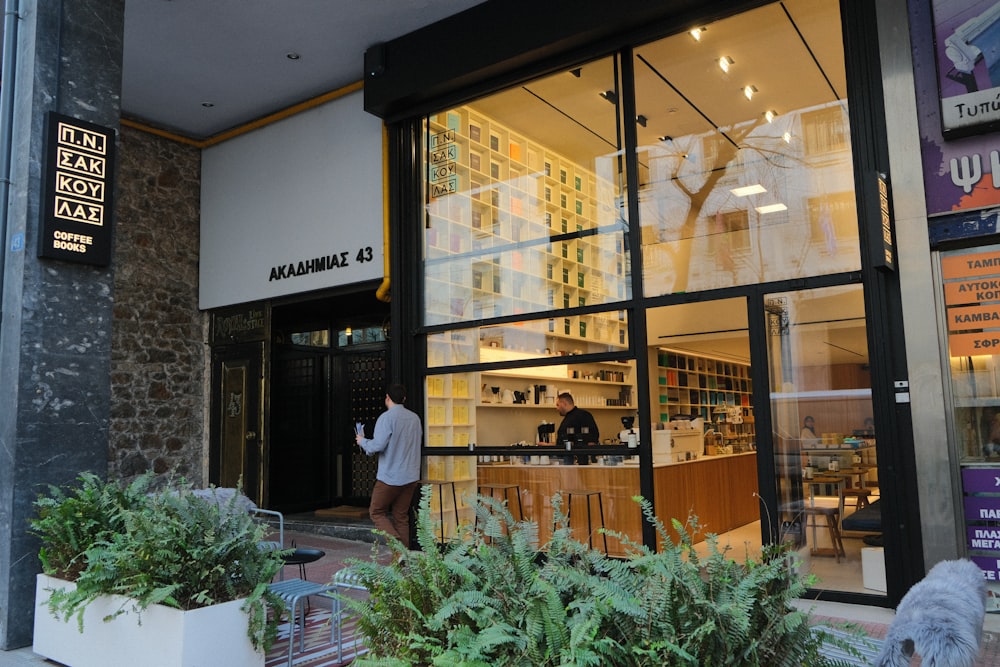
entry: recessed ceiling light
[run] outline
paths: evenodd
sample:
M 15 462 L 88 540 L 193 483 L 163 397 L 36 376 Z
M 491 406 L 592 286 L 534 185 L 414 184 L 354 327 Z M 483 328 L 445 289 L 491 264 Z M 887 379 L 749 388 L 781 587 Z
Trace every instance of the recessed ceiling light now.
M 782 137 L 786 143 L 790 143 L 792 137 L 791 133 L 787 131 L 783 133 Z
M 286 53 L 286 58 L 293 61 L 298 60 L 301 58 L 300 54 L 296 52 L 290 52 Z
M 743 197 L 755 194 L 764 193 L 768 191 L 760 184 L 754 184 L 752 185 L 739 187 L 731 189 L 731 192 L 738 197 Z
M 617 103 L 617 95 L 614 91 L 609 90 L 599 93 L 599 95 L 606 100 L 612 103 Z
M 768 110 L 763 114 L 768 123 L 773 122 L 774 118 L 778 115 L 776 111 L 772 110 Z
M 658 137 L 658 141 L 665 143 L 670 142 L 672 142 L 672 137 L 668 135 L 665 135 Z
M 755 207 L 755 210 L 760 214 L 766 214 L 770 213 L 783 211 L 787 210 L 787 206 L 782 203 L 776 203 L 772 204 L 763 206 Z
M 204 102 L 200 104 L 205 108 L 211 108 L 215 106 L 215 104 L 210 102 Z
M 754 94 L 758 91 L 756 87 L 752 85 L 748 85 L 744 87 L 743 92 L 744 96 L 749 100 L 751 100 Z
M 696 41 L 700 41 L 702 34 L 707 30 L 704 28 L 696 28 L 689 31 L 690 36 Z
M 646 116 L 640 114 L 636 116 L 636 123 L 645 129 L 648 120 Z
M 582 72 L 582 68 L 576 68 L 572 69 L 568 72 L 577 78 L 580 78 Z
M 727 56 L 722 56 L 718 61 L 718 65 L 723 72 L 728 73 L 730 68 L 730 66 L 734 64 L 734 60 Z

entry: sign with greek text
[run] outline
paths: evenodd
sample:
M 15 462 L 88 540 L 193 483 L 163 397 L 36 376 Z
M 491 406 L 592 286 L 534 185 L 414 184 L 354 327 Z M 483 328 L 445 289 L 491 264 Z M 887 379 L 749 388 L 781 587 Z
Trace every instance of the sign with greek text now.
M 41 228 L 39 235 L 39 256 L 94 265 L 108 265 L 111 255 L 113 201 L 112 197 L 115 150 L 115 134 L 113 130 L 51 112 L 48 116 L 45 151 L 44 192 Z
M 962 469 L 963 490 L 967 493 L 1000 493 L 1000 468 L 971 468 L 967 467 Z M 1000 497 L 996 500 L 1000 501 Z
M 983 571 L 984 577 L 987 581 L 992 582 L 1000 581 L 1000 559 L 994 557 L 970 556 L 970 560 L 976 563 Z
M 932 2 L 936 35 L 940 45 L 937 54 L 937 68 L 942 130 L 945 137 L 968 135 L 973 128 L 994 129 L 1000 126 L 1000 3 L 995 0 L 935 0 Z M 965 164 L 964 172 L 975 171 L 975 165 Z M 1000 169 L 993 169 L 997 174 Z
M 965 514 L 965 518 L 969 521 L 1000 521 L 1000 496 L 965 496 L 963 499 Z
M 949 354 L 953 357 L 967 357 L 1000 353 L 1000 250 L 990 249 L 984 251 L 943 255 L 941 261 L 943 285 L 949 332 Z

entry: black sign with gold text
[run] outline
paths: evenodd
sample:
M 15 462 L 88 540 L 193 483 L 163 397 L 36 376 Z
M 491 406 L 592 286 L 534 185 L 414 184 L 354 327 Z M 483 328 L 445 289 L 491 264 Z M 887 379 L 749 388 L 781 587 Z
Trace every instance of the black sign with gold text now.
M 110 264 L 113 208 L 112 188 L 114 172 L 115 134 L 112 130 L 50 111 L 47 120 L 43 207 L 39 243 L 39 256 L 95 265 Z

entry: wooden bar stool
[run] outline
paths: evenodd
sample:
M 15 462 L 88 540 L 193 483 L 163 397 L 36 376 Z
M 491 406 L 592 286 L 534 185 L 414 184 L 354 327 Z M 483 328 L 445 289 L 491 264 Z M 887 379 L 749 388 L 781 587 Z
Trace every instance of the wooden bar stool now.
M 807 525 L 814 528 L 823 527 L 815 522 L 817 517 L 821 516 L 825 517 L 825 526 L 829 531 L 832 547 L 831 549 L 819 548 L 814 544 L 811 550 L 811 555 L 833 555 L 838 563 L 841 556 L 846 556 L 839 528 L 839 512 L 837 507 L 808 506 L 802 509 L 807 518 Z
M 441 529 L 440 544 L 445 544 L 446 538 L 444 515 L 445 511 L 443 503 L 443 488 L 447 485 L 451 485 L 451 493 L 453 500 L 453 505 L 455 520 L 455 529 L 458 530 L 459 520 L 459 515 L 455 485 L 455 482 L 451 480 L 437 480 L 423 479 L 418 482 L 422 485 L 432 485 L 438 489 Z
M 514 490 L 519 512 L 518 521 L 524 521 L 524 514 L 521 500 L 520 485 L 511 483 L 483 483 L 478 486 L 478 491 L 479 495 L 488 495 L 483 491 L 488 491 L 489 498 L 493 498 L 496 492 L 500 500 L 507 503 L 509 509 L 513 508 L 509 494 L 511 490 Z
M 573 496 L 583 496 L 587 504 L 588 540 L 589 547 L 593 548 L 592 501 L 595 496 L 598 502 L 601 529 L 605 527 L 603 508 L 602 494 L 600 491 L 577 489 L 571 489 L 558 492 L 567 499 L 566 504 L 566 514 L 567 522 L 569 525 Z M 602 533 L 604 544 L 605 553 L 608 554 L 607 535 Z

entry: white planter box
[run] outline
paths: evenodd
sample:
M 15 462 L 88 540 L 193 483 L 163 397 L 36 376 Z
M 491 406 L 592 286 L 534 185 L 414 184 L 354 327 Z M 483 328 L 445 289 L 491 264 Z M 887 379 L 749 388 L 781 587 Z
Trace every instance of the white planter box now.
M 247 634 L 248 617 L 240 608 L 244 600 L 238 600 L 200 609 L 184 611 L 155 604 L 139 614 L 130 611 L 108 622 L 102 619 L 122 608 L 130 610 L 131 601 L 118 595 L 97 599 L 85 608 L 83 632 L 80 632 L 76 615 L 65 622 L 54 617 L 47 608 L 49 590 L 74 586 L 71 582 L 39 574 L 36 583 L 33 652 L 70 667 L 108 667 L 132 665 L 147 667 L 215 667 L 219 665 L 264 666 L 265 654 L 255 650 Z

